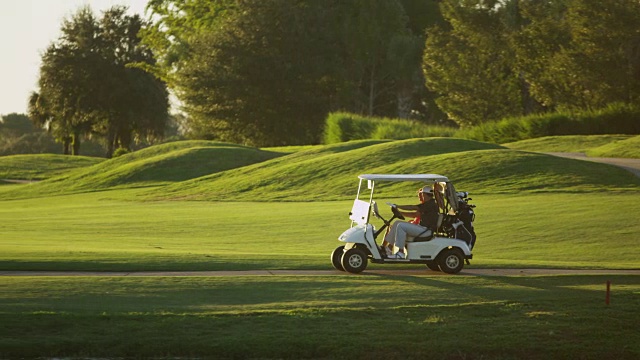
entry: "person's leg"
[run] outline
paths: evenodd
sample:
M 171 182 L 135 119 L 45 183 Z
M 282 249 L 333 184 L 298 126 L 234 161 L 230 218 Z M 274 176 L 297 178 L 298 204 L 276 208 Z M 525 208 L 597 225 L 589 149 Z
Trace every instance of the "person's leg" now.
M 383 244 L 387 244 L 392 247 L 395 241 L 395 240 L 397 228 L 402 221 L 395 221 L 397 222 L 393 223 L 384 237 Z
M 406 241 L 407 237 L 410 236 L 415 237 L 421 234 L 423 234 L 426 229 L 425 227 L 415 224 L 407 223 L 403 223 L 398 225 L 395 234 L 395 239 L 394 244 L 400 249 L 399 251 L 403 251 Z
M 395 240 L 396 235 L 396 230 L 398 226 L 403 221 L 397 221 L 389 227 L 382 243 L 382 245 L 385 249 L 387 256 L 391 255 L 393 252 L 393 248 Z
M 388 243 L 387 237 L 391 229 L 391 226 L 388 226 L 384 234 L 382 244 L 380 244 L 384 247 L 388 247 L 389 245 L 389 241 Z

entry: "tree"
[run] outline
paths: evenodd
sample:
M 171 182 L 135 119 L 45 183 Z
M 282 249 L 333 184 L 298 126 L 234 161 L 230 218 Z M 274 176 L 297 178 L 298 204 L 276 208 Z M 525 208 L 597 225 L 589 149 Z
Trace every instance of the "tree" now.
M 202 35 L 190 44 L 192 51 L 190 59 L 178 73 L 178 94 L 185 104 L 185 108 L 195 121 L 191 125 L 198 133 L 224 140 L 261 146 L 271 145 L 309 144 L 317 142 L 335 85 L 333 77 L 329 76 L 338 62 L 331 56 L 337 51 L 326 51 L 334 46 L 336 37 L 324 36 L 331 9 L 326 9 L 321 2 L 309 1 L 271 0 L 267 1 L 245 0 L 236 2 L 237 10 L 225 18 L 218 30 Z
M 424 41 L 421 37 L 410 34 L 398 35 L 391 39 L 389 46 L 387 58 L 391 64 L 391 68 L 394 69 L 392 79 L 393 79 L 396 97 L 397 117 L 407 119 L 411 117 L 414 106 L 413 100 L 414 94 L 418 92 L 418 88 L 423 85 L 423 80 L 420 70 L 421 56 L 423 52 L 423 47 Z
M 427 30 L 436 25 L 445 25 L 438 4 L 440 0 L 399 0 L 403 7 L 408 20 L 407 25 L 410 31 L 409 39 L 402 41 L 408 48 L 408 52 L 393 50 L 398 45 L 393 41 L 390 47 L 390 54 L 399 54 L 401 59 L 406 59 L 400 63 L 396 74 L 400 76 L 397 89 L 397 104 L 398 110 L 397 117 L 402 118 L 411 118 L 430 123 L 443 124 L 448 118 L 438 107 L 435 102 L 436 94 L 425 86 L 425 81 L 422 69 L 422 57 L 424 53 Z M 412 51 L 418 51 L 417 57 Z M 414 43 L 412 46 L 409 41 Z M 402 40 L 401 36 L 398 40 Z
M 27 133 L 33 132 L 34 128 L 28 116 L 24 114 L 10 113 L 11 114 L 3 115 L 0 119 L 0 135 L 2 135 L 0 138 L 11 137 L 17 137 Z
M 346 95 L 352 98 L 353 104 L 349 107 L 350 111 L 370 115 L 397 115 L 398 107 L 396 101 L 399 97 L 403 102 L 414 76 L 414 70 L 419 70 L 419 46 L 408 28 L 408 20 L 403 7 L 398 1 L 380 0 L 352 0 L 336 10 L 337 23 L 340 27 L 341 57 L 345 71 L 342 77 L 347 80 L 347 85 L 352 93 Z M 402 114 L 406 111 L 403 106 Z
M 0 118 L 0 155 L 8 155 L 38 153 L 54 153 L 58 150 L 58 146 L 50 135 L 34 125 L 30 118 L 25 114 L 12 113 L 12 114 L 5 115 Z
M 133 138 L 137 137 L 158 136 L 166 121 L 168 109 L 168 93 L 164 84 L 140 68 L 141 64 L 153 65 L 153 53 L 139 43 L 138 33 L 144 24 L 138 16 L 127 16 L 125 7 L 114 7 L 104 12 L 101 19 L 96 19 L 90 8 L 85 7 L 63 22 L 61 37 L 49 46 L 42 57 L 39 81 L 39 91 L 32 94 L 29 103 L 29 115 L 36 123 L 52 132 L 63 144 L 66 153 L 79 154 L 80 140 L 83 136 L 95 135 L 105 137 L 108 149 L 107 156 L 111 156 L 116 145 L 129 149 Z
M 235 0 L 149 0 L 147 8 L 153 21 L 141 31 L 144 44 L 152 49 L 159 62 L 148 68 L 155 74 L 159 76 L 169 84 L 174 87 L 175 75 L 190 58 L 191 44 L 195 42 L 197 38 L 208 33 L 222 22 L 227 15 L 235 11 Z
M 169 80 L 191 118 L 190 127 L 197 136 L 256 144 L 315 143 L 320 139 L 324 119 L 330 111 L 341 110 L 386 116 L 400 114 L 408 116 L 411 101 L 405 99 L 416 92 L 416 77 L 420 64 L 420 41 L 411 34 L 402 5 L 397 0 L 351 1 L 272 0 L 202 1 L 153 0 L 150 4 L 154 26 L 145 35 L 145 41 L 163 55 L 159 72 Z
M 423 62 L 423 69 L 427 87 L 439 95 L 436 101 L 439 107 L 453 120 L 461 126 L 475 125 L 489 120 L 496 120 L 504 117 L 524 114 L 521 87 L 522 81 L 515 66 L 515 55 L 509 46 L 508 36 L 509 32 L 503 20 L 505 8 L 500 1 L 466 0 L 444 0 L 441 6 L 446 26 L 435 26 L 428 31 Z
M 29 100 L 29 115 L 37 124 L 47 129 L 63 144 L 64 154 L 79 154 L 80 138 L 89 131 L 92 122 L 87 115 L 87 108 L 92 101 L 90 89 L 91 85 L 99 81 L 99 75 L 96 70 L 100 68 L 100 59 L 98 54 L 99 40 L 96 35 L 98 29 L 94 15 L 89 8 L 82 8 L 70 19 L 65 20 L 61 29 L 62 35 L 58 41 L 51 44 L 43 54 L 39 80 L 40 92 L 32 94 Z
M 526 74 L 532 85 L 531 92 L 544 104 L 562 109 L 600 108 L 611 102 L 637 102 L 640 95 L 640 4 L 636 0 L 601 1 L 591 0 L 542 1 L 523 1 L 521 5 L 523 17 L 528 21 L 514 45 L 518 54 L 519 66 Z
M 460 1 L 446 0 L 441 3 L 446 26 L 438 26 L 429 32 L 423 63 L 427 87 L 439 93 L 438 104 L 452 118 L 461 125 L 469 125 L 510 116 L 553 110 L 597 109 L 613 102 L 633 103 L 638 101 L 640 93 L 640 5 L 637 0 L 620 0 L 604 2 L 595 0 L 497 0 L 491 1 L 469 0 Z
M 128 16 L 124 7 L 114 7 L 104 13 L 100 23 L 105 44 L 102 49 L 103 57 L 106 61 L 105 70 L 110 76 L 101 89 L 100 97 L 105 102 L 98 108 L 105 109 L 100 113 L 102 118 L 95 128 L 107 138 L 108 152 L 107 156 L 111 156 L 116 147 L 131 150 L 131 141 L 158 138 L 162 136 L 168 117 L 168 93 L 165 83 L 142 69 L 148 66 L 156 64 L 153 52 L 143 44 L 139 35 L 144 24 L 138 15 Z

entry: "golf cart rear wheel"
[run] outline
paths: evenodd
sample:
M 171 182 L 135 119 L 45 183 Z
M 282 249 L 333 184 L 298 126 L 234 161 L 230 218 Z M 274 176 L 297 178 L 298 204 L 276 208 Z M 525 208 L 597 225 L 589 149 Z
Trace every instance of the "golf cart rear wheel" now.
M 368 260 L 365 252 L 357 248 L 353 248 L 346 251 L 343 255 L 341 259 L 341 263 L 345 271 L 352 273 L 359 273 L 366 269 Z
M 345 270 L 342 265 L 341 260 L 344 253 L 344 246 L 339 246 L 332 252 L 331 257 L 331 261 L 334 268 L 341 271 L 345 271 Z
M 440 271 L 441 271 L 438 265 L 435 261 L 428 261 L 426 264 L 426 265 L 430 270 L 439 272 Z
M 442 251 L 438 258 L 438 264 L 440 268 L 443 272 L 451 274 L 455 274 L 461 271 L 464 266 L 464 258 L 459 250 L 451 249 L 447 249 Z

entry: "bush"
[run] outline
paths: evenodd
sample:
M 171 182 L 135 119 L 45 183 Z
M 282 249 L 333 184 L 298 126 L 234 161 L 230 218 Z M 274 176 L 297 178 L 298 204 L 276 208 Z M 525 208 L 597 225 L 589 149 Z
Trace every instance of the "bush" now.
M 61 153 L 62 146 L 54 141 L 53 137 L 45 132 L 30 132 L 17 137 L 8 137 L 0 139 L 0 156 L 6 155 L 50 153 Z
M 563 135 L 593 135 L 616 134 L 640 134 L 640 107 L 635 105 L 616 103 L 595 111 L 586 111 L 574 113 L 557 113 L 534 115 L 516 118 L 507 118 L 494 122 L 490 122 L 471 127 L 458 130 L 455 135 L 457 137 L 500 144 L 539 137 Z
M 369 139 L 374 127 L 372 118 L 366 118 L 362 116 L 354 114 L 342 112 L 329 114 L 325 124 L 324 143 L 328 144 L 344 142 L 352 140 Z
M 125 148 L 119 147 L 114 151 L 112 156 L 113 158 L 117 158 L 118 157 L 129 153 L 130 151 Z
M 451 127 L 432 125 L 427 125 L 416 121 L 400 119 L 396 119 L 369 117 L 344 112 L 330 113 L 325 124 L 324 144 L 329 144 L 357 140 L 371 139 L 378 140 L 389 139 L 398 140 L 414 138 L 433 137 L 452 137 L 457 130 Z

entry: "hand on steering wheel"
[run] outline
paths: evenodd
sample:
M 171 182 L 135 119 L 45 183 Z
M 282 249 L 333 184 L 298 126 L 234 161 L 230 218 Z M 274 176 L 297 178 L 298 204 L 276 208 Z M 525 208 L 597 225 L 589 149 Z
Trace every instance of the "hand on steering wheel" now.
M 405 219 L 404 215 L 399 211 L 396 205 L 397 204 L 392 204 L 386 203 L 389 204 L 391 207 L 391 209 L 393 213 L 398 219 L 403 220 Z

